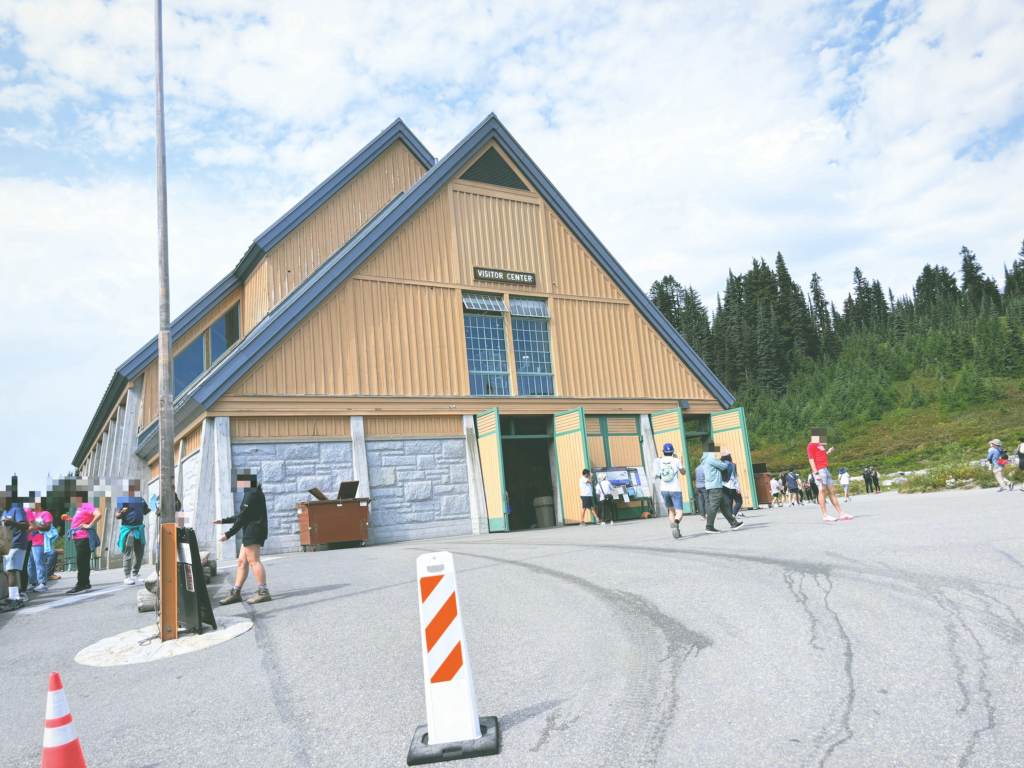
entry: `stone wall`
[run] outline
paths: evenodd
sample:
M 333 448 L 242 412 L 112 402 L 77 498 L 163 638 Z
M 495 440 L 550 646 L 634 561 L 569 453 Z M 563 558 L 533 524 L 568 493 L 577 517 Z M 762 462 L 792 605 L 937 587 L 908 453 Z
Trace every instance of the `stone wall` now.
M 279 442 L 275 443 L 236 443 L 232 445 L 233 474 L 243 469 L 255 470 L 267 500 L 269 531 L 269 537 L 263 551 L 267 554 L 300 551 L 296 503 L 312 499 L 307 489 L 318 486 L 329 499 L 335 497 L 340 482 L 355 479 L 352 464 L 351 442 Z M 234 499 L 236 515 L 243 496 L 243 492 L 235 490 Z
M 461 438 L 382 440 L 368 440 L 366 444 L 370 477 L 371 515 L 370 540 L 376 544 L 397 541 L 468 534 L 472 533 L 465 440 Z
M 195 507 L 196 493 L 199 476 L 201 454 L 197 451 L 185 458 L 182 467 L 182 488 L 176 491 L 181 502 L 186 527 L 194 527 L 195 521 Z

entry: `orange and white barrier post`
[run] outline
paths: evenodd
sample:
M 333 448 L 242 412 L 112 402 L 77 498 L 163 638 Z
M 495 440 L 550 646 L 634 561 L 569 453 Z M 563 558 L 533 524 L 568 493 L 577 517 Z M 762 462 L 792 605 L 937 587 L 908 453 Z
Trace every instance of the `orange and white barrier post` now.
M 49 679 L 41 768 L 87 768 L 84 756 L 73 722 L 59 673 L 52 672 Z
M 456 758 L 495 754 L 499 751 L 498 720 L 492 717 L 479 718 L 452 556 L 449 552 L 428 553 L 417 558 L 417 577 L 427 716 L 427 725 L 418 729 L 410 749 L 408 764 L 412 765 Z

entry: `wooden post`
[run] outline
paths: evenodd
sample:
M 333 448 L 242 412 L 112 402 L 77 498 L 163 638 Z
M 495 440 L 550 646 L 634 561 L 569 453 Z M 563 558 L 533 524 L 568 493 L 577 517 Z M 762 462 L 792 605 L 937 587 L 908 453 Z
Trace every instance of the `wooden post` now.
M 160 601 L 159 628 L 161 641 L 177 639 L 178 635 L 177 602 L 177 526 L 172 523 L 165 523 L 160 526 L 160 546 L 159 569 Z

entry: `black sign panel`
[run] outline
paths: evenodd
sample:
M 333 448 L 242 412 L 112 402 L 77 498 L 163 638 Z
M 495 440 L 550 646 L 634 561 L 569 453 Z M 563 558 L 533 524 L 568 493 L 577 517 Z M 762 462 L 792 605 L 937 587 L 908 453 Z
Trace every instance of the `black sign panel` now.
M 201 635 L 203 623 L 209 624 L 215 631 L 217 627 L 207 589 L 195 532 L 190 528 L 177 528 L 178 557 L 178 624 Z
M 517 272 L 479 267 L 474 267 L 474 280 L 517 284 L 532 286 L 536 286 L 536 275 L 533 273 Z

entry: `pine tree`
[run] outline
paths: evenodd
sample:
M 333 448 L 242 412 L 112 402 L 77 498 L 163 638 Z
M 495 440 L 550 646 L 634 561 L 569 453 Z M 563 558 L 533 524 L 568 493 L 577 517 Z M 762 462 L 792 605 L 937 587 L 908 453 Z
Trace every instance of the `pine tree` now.
M 778 394 L 782 392 L 787 382 L 786 378 L 780 364 L 782 340 L 775 323 L 774 311 L 769 308 L 766 312 L 763 305 L 758 308 L 757 315 L 756 339 L 757 353 L 757 380 L 760 385 L 773 394 Z

